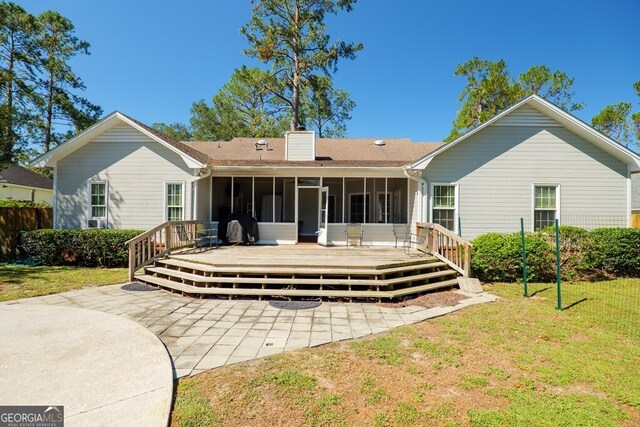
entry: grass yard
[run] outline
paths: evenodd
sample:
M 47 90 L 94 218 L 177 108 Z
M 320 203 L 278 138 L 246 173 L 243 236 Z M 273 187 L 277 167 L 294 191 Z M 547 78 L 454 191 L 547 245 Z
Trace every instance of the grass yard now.
M 171 425 L 186 427 L 220 425 L 401 426 L 405 425 L 454 426 L 640 426 L 640 347 L 637 335 L 629 335 L 607 319 L 619 318 L 634 322 L 637 331 L 639 316 L 640 280 L 627 280 L 565 286 L 564 306 L 572 306 L 563 312 L 555 310 L 555 285 L 532 285 L 533 298 L 521 298 L 522 286 L 502 284 L 487 285 L 486 290 L 502 297 L 498 302 L 474 307 L 417 325 L 399 328 L 383 335 L 283 354 L 255 361 L 213 370 L 179 382 Z M 619 295 L 632 295 L 635 299 L 622 304 Z
M 122 268 L 112 269 L 83 268 L 73 267 L 34 267 L 0 264 L 0 302 L 23 298 L 40 296 L 58 293 L 91 286 L 98 286 L 127 282 L 127 269 Z

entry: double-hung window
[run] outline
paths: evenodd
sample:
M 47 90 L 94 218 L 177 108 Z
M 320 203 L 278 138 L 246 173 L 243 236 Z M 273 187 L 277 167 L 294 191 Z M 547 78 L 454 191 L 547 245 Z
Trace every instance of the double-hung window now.
M 179 221 L 184 220 L 184 183 L 180 182 L 175 183 L 166 183 L 166 216 L 168 221 Z
M 89 182 L 89 215 L 90 219 L 103 219 L 107 217 L 107 182 Z
M 456 198 L 457 185 L 433 185 L 433 195 L 432 218 L 433 223 L 438 224 L 450 230 L 455 231 L 456 223 Z
M 555 219 L 559 219 L 558 210 L 559 205 L 558 201 L 559 195 L 559 189 L 557 186 L 545 185 L 534 185 L 534 231 L 550 226 L 553 226 Z

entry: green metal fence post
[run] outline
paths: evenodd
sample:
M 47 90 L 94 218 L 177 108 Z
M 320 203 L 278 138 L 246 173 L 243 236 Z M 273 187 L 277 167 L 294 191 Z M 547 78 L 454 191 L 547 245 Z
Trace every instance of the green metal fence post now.
M 523 218 L 520 219 L 521 227 L 521 241 L 522 251 L 523 273 L 522 271 L 524 287 L 524 292 L 523 297 L 528 298 L 529 297 L 528 292 L 527 274 L 526 255 L 526 245 L 525 241 L 524 222 Z
M 558 219 L 555 219 L 555 233 L 556 255 L 556 262 L 557 284 L 557 310 L 562 311 L 562 302 L 561 281 L 561 262 L 560 257 L 559 234 L 559 223 Z

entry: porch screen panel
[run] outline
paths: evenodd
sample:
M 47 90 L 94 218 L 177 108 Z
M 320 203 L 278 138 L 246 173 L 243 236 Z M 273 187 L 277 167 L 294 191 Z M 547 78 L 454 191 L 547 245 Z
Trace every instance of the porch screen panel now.
M 390 209 L 388 205 L 390 201 L 386 194 L 386 178 L 367 178 L 367 184 L 366 186 L 369 197 L 368 198 L 371 202 L 368 207 L 369 213 L 369 217 L 372 223 L 387 223 Z
M 329 202 L 328 223 L 343 223 L 343 203 L 344 199 L 343 188 L 343 178 L 324 178 L 322 185 L 329 188 Z
M 409 223 L 408 214 L 408 180 L 405 178 L 387 178 L 387 191 L 391 200 L 388 204 L 390 211 L 389 217 L 391 222 L 398 224 Z
M 294 223 L 295 221 L 295 205 L 296 201 L 295 186 L 295 178 L 291 177 L 289 178 L 275 177 L 275 189 L 274 198 L 276 210 L 275 217 L 275 222 Z
M 233 177 L 233 213 L 249 214 L 254 216 L 253 203 L 253 177 Z
M 278 204 L 275 199 L 274 194 L 274 179 L 271 177 L 255 177 L 254 185 L 255 217 L 258 222 L 274 222 L 274 205 Z
M 219 221 L 225 218 L 229 214 L 231 213 L 231 203 L 232 181 L 232 177 L 212 177 L 211 196 L 211 221 Z
M 347 222 L 352 223 L 363 223 L 368 222 L 368 210 L 367 212 L 368 199 L 365 195 L 365 178 L 345 178 L 345 187 L 347 214 Z

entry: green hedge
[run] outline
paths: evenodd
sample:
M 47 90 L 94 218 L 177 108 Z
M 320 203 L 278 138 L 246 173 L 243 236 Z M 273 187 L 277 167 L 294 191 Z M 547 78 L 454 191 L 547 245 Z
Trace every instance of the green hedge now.
M 561 272 L 563 280 L 572 280 L 577 279 L 590 280 L 609 277 L 640 277 L 640 229 L 620 228 L 608 228 L 589 231 L 577 227 L 561 226 L 560 231 Z M 506 234 L 488 233 L 478 237 L 473 241 L 472 264 L 474 275 L 484 281 L 516 281 L 522 279 L 521 233 Z M 554 280 L 556 274 L 555 253 L 555 233 L 553 227 L 534 233 L 526 233 L 525 238 L 527 250 L 527 270 L 530 281 L 545 281 Z
M 20 244 L 26 254 L 47 265 L 73 265 L 95 267 L 126 267 L 128 262 L 128 249 L 125 242 L 142 233 L 142 230 L 95 229 L 88 230 L 68 229 L 44 229 L 42 230 L 27 231 L 21 233 Z
M 11 199 L 4 198 L 0 198 L 0 207 L 15 208 L 52 208 L 47 202 L 42 201 L 40 202 L 26 201 Z

